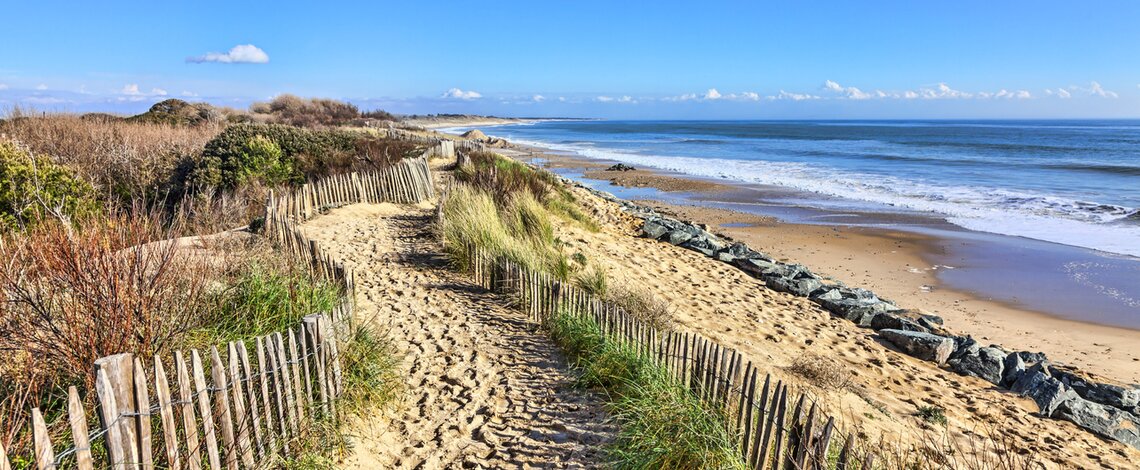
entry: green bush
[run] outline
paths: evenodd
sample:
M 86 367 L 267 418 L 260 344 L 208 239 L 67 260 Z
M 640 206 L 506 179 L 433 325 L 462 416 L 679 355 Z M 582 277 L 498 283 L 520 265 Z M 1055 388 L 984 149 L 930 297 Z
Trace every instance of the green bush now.
M 10 141 L 2 141 L 0 145 L 0 231 L 27 228 L 49 217 L 70 219 L 98 212 L 101 206 L 91 185 L 75 176 L 66 169 L 44 158 L 34 156 L 27 150 Z
M 416 147 L 405 142 L 380 139 L 366 132 L 340 129 L 306 129 L 282 124 L 256 124 L 245 123 L 232 125 L 206 144 L 201 158 L 189 176 L 190 188 L 212 188 L 232 189 L 244 183 L 249 175 L 269 177 L 264 181 L 271 184 L 300 183 L 306 178 L 388 166 L 413 153 Z M 257 137 L 276 145 L 280 152 L 279 159 L 269 158 L 273 152 L 262 142 L 252 143 Z

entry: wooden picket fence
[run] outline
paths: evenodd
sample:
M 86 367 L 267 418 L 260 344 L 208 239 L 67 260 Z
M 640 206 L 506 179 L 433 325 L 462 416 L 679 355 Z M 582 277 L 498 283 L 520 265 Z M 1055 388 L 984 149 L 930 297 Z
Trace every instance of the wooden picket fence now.
M 748 360 L 737 351 L 695 334 L 659 330 L 627 313 L 618 306 L 597 298 L 570 284 L 524 268 L 515 263 L 488 255 L 485 251 L 470 248 L 470 272 L 482 287 L 512 296 L 535 324 L 540 326 L 555 315 L 568 314 L 591 320 L 599 326 L 609 339 L 622 342 L 667 370 L 681 386 L 686 387 L 709 407 L 725 415 L 727 430 L 736 436 L 742 458 L 753 469 L 872 469 L 876 456 L 852 434 L 842 435 L 833 417 L 827 417 L 808 394 L 794 391 L 786 384 L 766 374 L 761 378 L 761 365 Z
M 300 232 L 296 225 L 329 208 L 360 202 L 416 203 L 435 196 L 427 158 L 454 155 L 454 144 L 437 142 L 418 158 L 406 159 L 389 168 L 369 173 L 353 173 L 314 180 L 298 189 L 270 195 L 265 208 L 265 231 L 288 255 L 307 263 L 313 275 L 338 285 L 347 296 L 331 311 L 308 315 L 293 328 L 244 341 L 235 341 L 203 351 L 175 351 L 172 364 L 157 356 L 148 363 L 130 354 L 116 354 L 95 361 L 98 424 L 93 432 L 77 388 L 69 387 L 66 409 L 71 445 L 63 450 L 54 445 L 44 415 L 38 407 L 31 411 L 33 455 L 16 461 L 40 469 L 73 468 L 123 468 L 218 469 L 259 468 L 296 451 L 290 447 L 322 420 L 337 420 L 336 399 L 344 389 L 337 339 L 354 310 L 355 277 L 352 272 Z M 0 470 L 14 468 L 4 448 L 0 444 Z

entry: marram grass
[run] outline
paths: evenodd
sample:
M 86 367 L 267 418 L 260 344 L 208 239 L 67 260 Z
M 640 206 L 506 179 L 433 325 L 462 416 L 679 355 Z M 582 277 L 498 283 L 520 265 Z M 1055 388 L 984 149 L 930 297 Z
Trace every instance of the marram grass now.
M 738 453 L 735 435 L 728 430 L 726 418 L 723 413 L 707 406 L 673 378 L 666 370 L 633 348 L 606 336 L 592 319 L 567 313 L 561 313 L 548 320 L 547 326 L 554 341 L 564 350 L 581 373 L 580 384 L 599 388 L 609 396 L 609 408 L 620 426 L 620 433 L 609 449 L 613 467 L 621 469 L 743 469 L 748 467 Z

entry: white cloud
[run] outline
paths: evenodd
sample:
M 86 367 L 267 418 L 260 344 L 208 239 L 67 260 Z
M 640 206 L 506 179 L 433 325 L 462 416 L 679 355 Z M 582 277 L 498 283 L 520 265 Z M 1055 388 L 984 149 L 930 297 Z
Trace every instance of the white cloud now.
M 143 94 L 139 90 L 138 84 L 126 84 L 120 92 L 120 94 L 131 96 L 137 96 Z
M 48 89 L 47 85 L 40 83 L 42 84 L 38 84 L 35 88 L 36 90 L 43 91 Z
M 537 102 L 542 102 L 546 100 L 546 96 L 545 98 L 544 96 L 539 94 L 534 94 L 536 95 L 532 96 L 532 101 Z
M 595 98 L 596 101 L 606 103 L 614 101 L 614 98 L 613 98 L 609 96 L 606 96 L 602 95 L 604 96 L 599 96 Z
M 844 87 L 832 80 L 826 80 L 823 86 L 823 90 L 834 93 L 840 94 L 845 98 L 856 100 L 861 100 L 875 98 L 884 98 L 890 96 L 886 93 L 878 90 L 870 93 L 865 92 L 856 87 Z
M 1107 98 L 1117 98 L 1120 96 L 1118 94 L 1112 91 L 1105 90 L 1098 82 L 1092 81 L 1087 91 L 1090 95 L 1102 97 Z
M 451 99 L 472 100 L 482 98 L 483 94 L 472 90 L 465 91 L 458 88 L 451 88 L 444 93 L 441 98 Z
M 786 100 L 799 101 L 820 99 L 821 97 L 817 95 L 793 93 L 782 90 L 776 95 L 772 96 L 768 96 L 768 99 L 773 100 Z
M 744 100 L 753 101 L 757 101 L 760 99 L 760 95 L 755 92 L 743 92 L 738 95 L 739 99 Z
M 703 98 L 707 100 L 716 100 L 721 98 L 722 96 L 718 90 L 714 88 L 710 88 L 705 94 Z
M 168 92 L 166 90 L 159 88 L 152 88 L 151 93 L 152 95 L 157 96 L 167 96 Z
M 631 96 L 625 95 L 627 96 L 623 96 L 617 100 L 618 102 L 623 103 L 635 103 L 635 102 Z
M 0 83 L 0 90 L 5 90 L 9 88 L 8 84 Z
M 562 96 L 559 96 L 558 99 L 559 102 L 566 102 L 566 98 Z
M 195 97 L 199 96 L 198 94 L 190 91 L 182 91 L 180 96 L 187 97 Z
M 1063 88 L 1056 89 L 1049 89 L 1043 90 L 1047 96 L 1055 96 L 1062 99 L 1067 99 L 1071 98 L 1071 93 L 1067 90 Z
M 204 63 L 208 62 L 221 63 L 232 63 L 263 64 L 269 62 L 269 56 L 261 49 L 251 44 L 239 45 L 232 47 L 228 53 L 209 52 L 204 55 L 186 58 L 186 62 L 191 63 Z

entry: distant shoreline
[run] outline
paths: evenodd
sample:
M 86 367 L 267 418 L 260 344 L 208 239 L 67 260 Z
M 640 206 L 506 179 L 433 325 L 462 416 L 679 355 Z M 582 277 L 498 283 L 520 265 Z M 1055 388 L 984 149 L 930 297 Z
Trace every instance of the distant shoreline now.
M 428 129 L 436 130 L 460 127 L 490 127 L 506 125 L 556 121 L 566 121 L 593 120 L 589 118 L 521 118 L 486 116 L 425 116 L 406 119 L 402 122 L 407 125 L 418 126 Z

